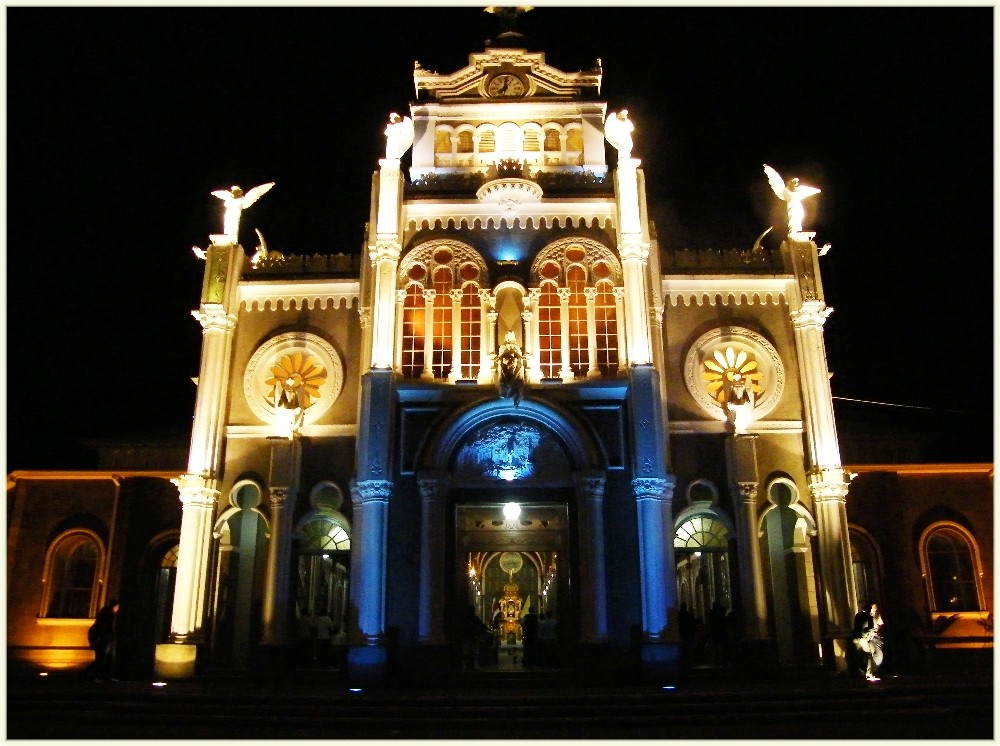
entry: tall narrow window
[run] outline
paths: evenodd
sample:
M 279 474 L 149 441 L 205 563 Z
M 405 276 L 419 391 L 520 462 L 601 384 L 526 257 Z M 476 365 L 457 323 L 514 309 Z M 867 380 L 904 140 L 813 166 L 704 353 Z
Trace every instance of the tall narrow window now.
M 881 590 L 878 556 L 876 548 L 871 540 L 859 530 L 852 527 L 849 531 L 851 553 L 852 573 L 854 577 L 856 592 L 856 605 L 859 609 L 866 604 L 872 602 L 883 602 Z
M 423 295 L 423 289 L 421 285 L 413 283 L 406 288 L 403 310 L 402 355 L 402 373 L 407 378 L 418 378 L 423 369 L 424 343 L 426 331 L 426 310 Z
M 977 546 L 971 534 L 960 525 L 948 522 L 934 525 L 928 528 L 922 538 L 922 562 L 925 577 L 927 581 L 932 611 L 978 611 L 982 609 L 979 582 L 980 571 Z
M 607 378 L 617 376 L 618 366 L 616 303 L 611 282 L 603 281 L 597 284 L 598 291 L 595 302 L 595 311 L 597 354 L 597 365 L 603 377 Z
M 434 288 L 436 292 L 433 308 L 433 353 L 432 368 L 436 380 L 446 378 L 451 367 L 452 333 L 452 301 L 450 293 L 452 286 L 452 277 L 451 270 L 446 267 L 440 267 L 434 271 Z
M 467 283 L 463 288 L 461 315 L 461 324 L 460 377 L 467 379 L 476 378 L 480 354 L 481 320 L 481 307 L 478 290 L 478 286 L 472 283 Z M 463 276 L 466 272 L 466 267 L 463 267 Z M 471 269 L 476 270 L 473 265 Z
M 554 282 L 544 282 L 541 287 L 541 294 L 538 301 L 539 357 L 542 376 L 546 378 L 558 378 L 561 366 L 561 337 L 560 314 L 560 299 L 556 291 L 557 287 Z
M 586 298 L 583 291 L 586 286 L 586 271 L 582 266 L 573 264 L 566 271 L 567 284 L 570 294 L 568 307 L 569 319 L 570 366 L 576 378 L 585 378 L 589 365 L 587 315 Z
M 72 531 L 58 538 L 50 551 L 46 581 L 48 585 L 48 599 L 45 616 L 57 618 L 89 618 L 95 615 L 98 595 L 98 570 L 102 553 L 96 537 L 85 531 Z

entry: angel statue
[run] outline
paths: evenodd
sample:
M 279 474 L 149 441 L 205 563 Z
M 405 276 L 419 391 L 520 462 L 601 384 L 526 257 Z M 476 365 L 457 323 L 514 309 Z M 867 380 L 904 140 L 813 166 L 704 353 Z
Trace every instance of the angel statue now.
M 242 211 L 248 208 L 274 186 L 273 182 L 257 186 L 244 193 L 240 187 L 234 186 L 227 190 L 217 190 L 210 193 L 224 202 L 225 207 L 223 235 L 212 238 L 234 244 L 238 242 L 238 231 Z
M 618 152 L 619 159 L 626 159 L 631 157 L 631 151 L 633 143 L 631 134 L 634 128 L 633 124 L 628 118 L 627 108 L 620 111 L 609 114 L 605 121 L 605 137 Z
M 771 187 L 775 194 L 787 204 L 788 222 L 788 228 L 789 234 L 798 233 L 804 231 L 802 226 L 804 215 L 804 210 L 801 200 L 819 193 L 820 189 L 799 184 L 799 178 L 794 178 L 784 181 L 774 168 L 764 163 L 764 169 Z
M 412 120 L 408 117 L 402 117 L 393 111 L 389 118 L 389 123 L 386 128 L 385 133 L 387 139 L 386 148 L 386 159 L 400 159 L 411 146 L 414 139 L 414 126 Z

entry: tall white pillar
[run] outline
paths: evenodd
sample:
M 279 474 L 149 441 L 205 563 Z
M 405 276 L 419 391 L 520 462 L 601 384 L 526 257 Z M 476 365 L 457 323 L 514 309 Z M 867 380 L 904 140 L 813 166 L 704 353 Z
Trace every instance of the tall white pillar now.
M 374 272 L 375 281 L 373 310 L 372 367 L 386 369 L 392 368 L 394 343 L 396 272 L 401 251 L 401 235 L 400 218 L 402 206 L 402 177 L 399 158 L 379 159 L 380 169 L 378 176 L 378 202 L 375 246 L 369 246 L 369 256 Z
M 301 466 L 301 442 L 297 435 L 290 439 L 282 437 L 269 439 L 271 447 L 271 460 L 269 480 L 270 532 L 262 609 L 263 632 L 261 641 L 267 645 L 280 645 L 288 642 L 287 620 L 288 616 L 289 565 L 291 557 L 291 530 Z
M 445 501 L 448 485 L 448 475 L 444 473 L 423 473 L 417 478 L 422 502 L 421 525 L 420 577 L 418 620 L 418 640 L 425 644 L 443 644 L 445 640 L 443 617 L 443 589 L 441 579 L 443 575 L 445 538 L 443 534 L 445 523 Z
M 676 591 L 676 570 L 673 559 L 672 542 L 668 541 L 671 533 L 666 530 L 665 514 L 669 514 L 672 498 L 673 482 L 664 478 L 636 478 L 631 480 L 637 507 L 643 630 L 645 638 L 651 642 L 659 642 L 667 639 L 668 614 L 675 601 Z
M 792 315 L 805 415 L 804 424 L 809 452 L 809 489 L 815 504 L 822 584 L 829 636 L 844 638 L 852 629 L 856 594 L 851 566 L 849 535 L 847 525 L 846 500 L 849 484 L 840 460 L 822 329 L 826 318 L 832 312 L 821 300 L 805 301 Z
M 630 364 L 647 364 L 652 362 L 646 311 L 648 305 L 645 279 L 649 245 L 643 233 L 639 200 L 638 167 L 641 161 L 633 158 L 619 159 L 615 175 L 615 180 L 619 227 L 618 231 L 619 251 L 623 263 L 626 328 Z
M 584 293 L 586 300 L 586 311 L 588 346 L 588 362 L 587 379 L 600 378 L 601 374 L 598 366 L 597 353 L 596 320 L 596 307 L 597 289 L 592 287 L 584 288 Z
M 602 472 L 582 472 L 574 475 L 574 479 L 579 507 L 581 585 L 580 590 L 581 606 L 580 633 L 582 642 L 594 643 L 607 641 L 607 598 L 604 541 L 603 501 L 606 477 Z
M 451 301 L 452 331 L 452 354 L 451 365 L 448 379 L 451 384 L 463 377 L 461 367 L 461 320 L 462 296 L 463 294 L 461 289 L 452 289 L 450 292 Z
M 530 350 L 531 355 L 528 360 L 530 373 L 529 380 L 533 383 L 539 382 L 543 376 L 541 368 L 540 341 L 539 318 L 538 310 L 541 288 L 529 288 L 528 298 L 530 317 L 527 327 L 527 332 L 530 339 L 530 344 L 526 345 Z
M 421 374 L 420 379 L 424 381 L 433 381 L 435 377 L 433 369 L 434 312 L 434 304 L 436 296 L 436 290 L 423 290 L 423 297 L 425 301 L 424 346 L 424 366 Z
M 396 290 L 396 329 L 395 334 L 396 344 L 394 344 L 394 368 L 397 372 L 402 370 L 402 360 L 404 320 L 404 310 L 406 295 L 406 290 Z
M 560 337 L 561 363 L 560 376 L 563 381 L 572 381 L 575 377 L 570 364 L 570 346 L 569 329 L 570 325 L 569 312 L 570 288 L 559 288 L 557 292 L 560 300 Z
M 352 582 L 350 593 L 352 603 L 357 612 L 357 626 L 349 632 L 352 642 L 368 645 L 377 645 L 382 641 L 385 625 L 384 595 L 385 591 L 386 544 L 388 521 L 388 505 L 392 484 L 384 480 L 354 480 L 350 486 L 354 511 L 351 560 L 351 574 Z
M 211 555 L 213 520 L 219 491 L 208 485 L 206 480 L 196 475 L 186 474 L 173 481 L 178 487 L 182 509 L 181 530 L 171 622 L 171 640 L 178 643 L 197 642 L 202 640 L 206 594 L 206 583 Z
M 482 289 L 479 291 L 480 305 L 480 347 L 479 351 L 480 361 L 477 379 L 479 384 L 486 384 L 492 382 L 492 369 L 490 353 L 495 349 L 491 344 L 491 333 L 495 326 L 496 314 L 490 310 L 492 297 L 490 291 Z
M 613 290 L 616 306 L 616 316 L 615 320 L 618 355 L 618 369 L 619 375 L 624 375 L 628 369 L 629 359 L 627 341 L 627 336 L 625 332 L 625 307 L 624 303 L 625 291 L 625 287 L 614 287 Z

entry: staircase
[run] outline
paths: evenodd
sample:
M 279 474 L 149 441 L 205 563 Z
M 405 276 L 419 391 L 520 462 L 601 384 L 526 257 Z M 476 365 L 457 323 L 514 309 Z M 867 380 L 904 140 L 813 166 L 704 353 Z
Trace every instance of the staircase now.
M 140 738 L 515 738 L 993 738 L 993 691 L 991 682 L 892 678 L 873 685 L 829 674 L 798 681 L 693 681 L 674 689 L 639 688 L 587 688 L 547 675 L 477 677 L 469 671 L 461 686 L 383 689 L 351 692 L 338 683 L 294 682 L 255 682 L 237 678 L 175 682 L 156 688 L 148 682 L 88 683 L 77 678 L 59 677 L 8 682 L 7 739 Z

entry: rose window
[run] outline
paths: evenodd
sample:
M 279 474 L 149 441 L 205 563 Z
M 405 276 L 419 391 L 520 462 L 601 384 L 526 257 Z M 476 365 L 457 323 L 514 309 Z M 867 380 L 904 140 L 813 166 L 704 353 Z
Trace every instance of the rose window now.
M 728 394 L 733 388 L 742 386 L 752 391 L 755 396 L 760 396 L 764 390 L 763 375 L 753 354 L 746 350 L 736 350 L 731 346 L 727 346 L 724 350 L 720 348 L 715 350 L 711 357 L 704 361 L 701 376 L 706 382 L 706 390 L 715 400 L 722 404 L 726 401 Z
M 283 391 L 287 398 L 296 402 L 304 411 L 320 396 L 320 388 L 327 379 L 327 370 L 310 355 L 298 351 L 281 357 L 271 367 L 271 377 L 264 382 L 267 389 L 266 397 L 276 403 L 279 390 Z

